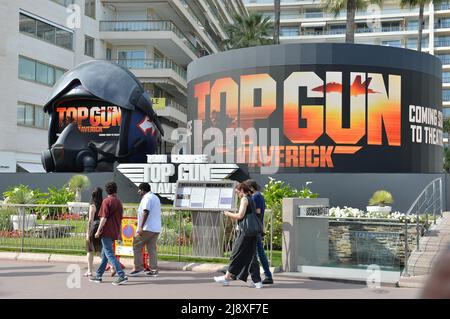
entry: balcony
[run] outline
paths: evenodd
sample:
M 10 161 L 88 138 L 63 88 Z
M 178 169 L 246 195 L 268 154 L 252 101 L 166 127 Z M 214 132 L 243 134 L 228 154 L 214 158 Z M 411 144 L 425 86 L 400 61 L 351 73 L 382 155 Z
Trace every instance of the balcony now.
M 165 107 L 155 109 L 155 113 L 156 112 L 158 116 L 161 116 L 173 121 L 179 124 L 183 124 L 183 126 L 185 126 L 187 122 L 187 108 L 169 98 L 166 98 L 166 103 Z
M 434 6 L 434 10 L 437 11 L 446 10 L 450 10 L 450 3 L 442 3 L 438 4 L 435 4 Z
M 374 28 L 357 28 L 355 32 L 357 34 L 369 33 L 394 32 L 402 32 L 406 31 L 404 27 L 398 26 L 386 26 L 388 27 Z M 345 28 L 339 28 L 341 29 L 321 30 L 303 30 L 300 35 L 332 35 L 345 34 L 346 30 Z
M 450 47 L 450 40 L 438 40 L 434 42 L 435 48 L 441 48 L 446 47 L 444 48 Z
M 446 21 L 444 22 L 436 23 L 435 25 L 435 29 L 446 29 L 450 28 L 450 21 Z
M 187 86 L 187 74 L 186 70 L 177 64 L 173 61 L 168 59 L 121 59 L 117 60 L 112 60 L 122 66 L 131 70 L 141 81 L 146 82 L 146 80 L 169 79 L 177 85 L 183 90 L 185 90 Z
M 100 21 L 100 37 L 115 45 L 134 45 L 149 44 L 159 48 L 168 54 L 170 54 L 173 59 L 182 64 L 187 64 L 193 60 L 200 56 L 200 52 L 195 46 L 172 21 L 164 20 L 138 20 L 134 21 Z

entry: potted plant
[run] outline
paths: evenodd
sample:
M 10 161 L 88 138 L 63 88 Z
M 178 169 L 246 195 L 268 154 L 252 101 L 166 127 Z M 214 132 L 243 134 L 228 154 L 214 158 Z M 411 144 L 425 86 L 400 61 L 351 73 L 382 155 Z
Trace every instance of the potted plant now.
M 29 204 L 34 204 L 35 200 L 34 192 L 27 186 L 23 185 L 18 186 L 10 189 L 3 194 L 5 198 L 4 203 L 15 204 L 20 204 L 24 205 Z M 18 208 L 18 215 L 11 215 L 10 220 L 13 226 L 13 230 L 29 230 L 36 226 L 37 222 L 37 218 L 36 214 L 25 215 L 25 208 L 26 207 L 22 206 Z
M 388 205 L 393 204 L 393 198 L 390 192 L 389 192 L 385 190 L 377 190 L 372 196 L 369 201 L 369 206 L 366 207 L 367 211 L 370 212 L 382 212 L 389 213 L 392 211 L 392 207 Z
M 84 175 L 74 175 L 69 182 L 69 189 L 75 192 L 75 202 L 66 202 L 69 207 L 69 213 L 74 215 L 78 215 L 83 212 L 87 213 L 89 207 L 89 203 L 81 203 L 81 192 L 86 189 L 88 189 L 91 185 L 90 181 L 88 177 Z

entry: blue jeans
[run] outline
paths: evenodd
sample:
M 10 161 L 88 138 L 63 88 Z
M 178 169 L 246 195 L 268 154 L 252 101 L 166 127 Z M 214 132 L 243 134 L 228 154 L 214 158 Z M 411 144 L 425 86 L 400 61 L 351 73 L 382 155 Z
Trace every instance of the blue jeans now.
M 116 271 L 119 277 L 125 277 L 125 274 L 119 262 L 116 258 L 113 249 L 113 239 L 109 238 L 105 238 L 103 237 L 101 238 L 102 246 L 101 262 L 97 271 L 96 276 L 97 278 L 101 278 L 103 274 L 105 271 L 108 261 L 109 261 L 110 265 L 112 265 Z
M 259 258 L 261 264 L 263 268 L 264 272 L 266 278 L 272 278 L 272 274 L 269 267 L 269 263 L 267 257 L 265 253 L 264 247 L 261 234 L 260 236 L 259 234 L 257 237 L 257 254 Z

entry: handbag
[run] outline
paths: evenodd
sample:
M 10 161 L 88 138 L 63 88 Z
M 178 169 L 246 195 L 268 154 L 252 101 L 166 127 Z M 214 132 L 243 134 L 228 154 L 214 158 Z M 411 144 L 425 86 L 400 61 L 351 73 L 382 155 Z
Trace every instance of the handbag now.
M 250 213 L 247 212 L 244 217 L 240 224 L 241 228 L 241 230 L 243 233 L 245 237 L 253 237 L 263 233 L 263 226 L 261 220 L 257 217 L 256 212 L 255 204 L 251 198 L 248 198 L 250 210 Z
M 90 226 L 89 232 L 89 236 L 92 238 L 94 238 L 100 224 L 100 220 L 94 220 Z

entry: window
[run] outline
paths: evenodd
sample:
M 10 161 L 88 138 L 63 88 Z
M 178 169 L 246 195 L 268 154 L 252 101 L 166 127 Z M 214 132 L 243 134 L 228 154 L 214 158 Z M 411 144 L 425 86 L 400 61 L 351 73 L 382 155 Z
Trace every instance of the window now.
M 435 40 L 435 46 L 438 47 L 445 47 L 450 46 L 450 37 L 448 36 L 442 36 L 440 37 L 436 37 Z
M 45 22 L 26 15 L 22 13 L 20 13 L 19 29 L 21 33 L 38 38 L 45 41 L 67 49 L 72 50 L 73 48 L 73 33 L 60 28 L 54 26 Z
M 143 50 L 125 50 L 123 51 L 118 51 L 118 54 L 119 64 L 127 68 L 136 69 L 140 68 L 144 68 L 145 60 L 145 51 Z
M 33 81 L 44 85 L 53 86 L 58 79 L 64 74 L 65 70 L 31 59 L 25 57 L 19 56 L 19 78 L 21 79 Z
M 442 94 L 442 100 L 445 101 L 450 101 L 450 90 L 443 90 L 442 92 L 443 96 Z
M 449 118 L 450 116 L 450 108 L 446 107 L 445 107 L 442 109 L 444 118 Z
M 54 43 L 56 43 L 55 38 L 55 27 L 52 26 L 46 23 L 39 21 L 37 21 L 37 37 L 49 42 Z
M 27 58 L 21 57 L 19 59 L 19 76 L 21 79 L 32 80 L 34 81 L 36 78 L 36 66 L 35 61 Z
M 442 72 L 442 82 L 445 83 L 450 83 L 450 72 Z
M 55 83 L 55 79 L 54 68 L 45 64 L 38 62 L 36 64 L 36 80 L 37 82 L 51 86 Z
M 36 20 L 29 17 L 25 15 L 21 14 L 20 13 L 20 17 L 19 26 L 20 32 L 25 33 L 29 35 L 36 36 Z
M 57 29 L 56 28 L 55 44 L 64 48 L 71 50 L 73 46 L 73 35 L 70 33 L 63 30 Z
M 19 102 L 17 110 L 17 124 L 20 125 L 39 128 L 48 129 L 49 115 L 43 112 L 43 107 L 27 103 Z
M 305 17 L 308 18 L 319 18 L 323 17 L 323 11 L 319 9 L 306 9 L 305 12 Z
M 55 68 L 55 84 L 57 80 L 58 81 L 65 72 L 65 71 L 61 69 Z
M 64 6 L 66 7 L 71 4 L 74 4 L 74 0 L 50 0 L 52 1 L 59 4 Z
M 281 27 L 280 34 L 282 36 L 298 36 L 299 34 L 299 28 L 295 26 L 293 27 Z
M 450 54 L 444 54 L 442 55 L 437 55 L 435 56 L 439 58 L 440 59 L 441 59 L 442 64 L 450 64 Z
M 96 3 L 95 5 L 96 0 L 85 0 L 85 15 L 94 19 L 95 19 L 96 15 Z
M 86 35 L 85 38 L 85 55 L 92 57 L 94 57 L 94 39 Z
M 419 23 L 418 20 L 409 20 L 411 21 L 407 21 L 407 28 L 405 28 L 409 31 L 414 31 L 418 30 Z

